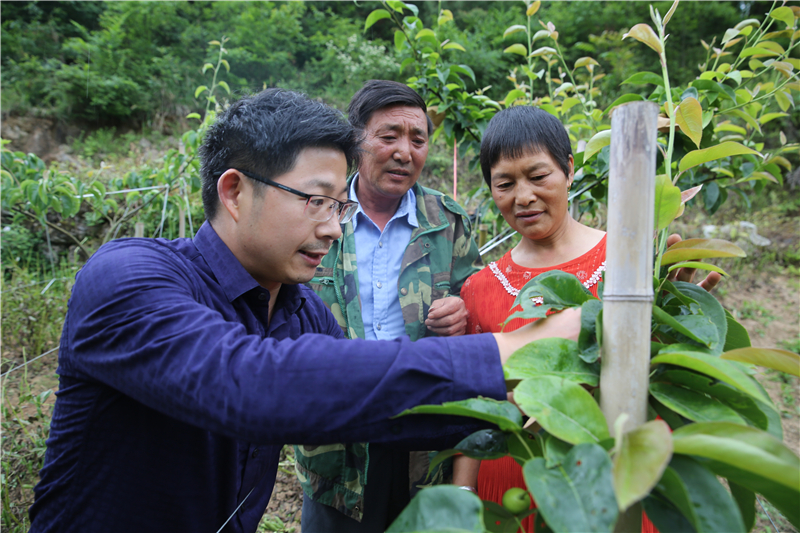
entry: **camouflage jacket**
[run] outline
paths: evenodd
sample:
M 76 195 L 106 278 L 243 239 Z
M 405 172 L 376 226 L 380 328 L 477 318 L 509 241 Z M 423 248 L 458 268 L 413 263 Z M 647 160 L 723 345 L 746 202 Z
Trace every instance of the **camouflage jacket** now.
M 433 335 L 424 324 L 431 302 L 447 296 L 458 296 L 465 280 L 480 269 L 481 261 L 466 212 L 455 201 L 441 193 L 415 184 L 414 189 L 419 226 L 413 230 L 402 260 L 397 291 L 405 324 L 406 334 L 413 340 Z M 333 507 L 350 517 L 360 521 L 364 511 L 364 490 L 369 459 L 369 443 L 296 446 L 296 472 L 306 494 L 313 500 Z M 347 338 L 365 338 L 360 304 L 353 222 L 344 225 L 342 237 L 334 243 L 309 284 L 332 311 Z M 427 452 L 412 452 L 409 464 L 409 488 L 412 492 L 421 484 L 436 484 L 450 481 L 451 463 L 440 467 L 428 478 L 427 473 L 431 455 Z

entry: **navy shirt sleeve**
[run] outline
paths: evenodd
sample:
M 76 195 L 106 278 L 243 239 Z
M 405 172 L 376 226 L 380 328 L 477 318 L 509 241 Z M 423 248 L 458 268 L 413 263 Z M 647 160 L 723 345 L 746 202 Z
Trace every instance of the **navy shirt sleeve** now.
M 490 335 L 445 339 L 425 339 L 412 343 L 405 338 L 388 343 L 337 339 L 341 331 L 322 303 L 310 298 L 298 315 L 289 318 L 303 322 L 292 331 L 298 333 L 311 322 L 313 333 L 280 339 L 249 333 L 244 325 L 227 319 L 204 300 L 207 296 L 193 276 L 188 275 L 182 258 L 150 246 L 124 246 L 96 254 L 79 275 L 71 301 L 62 346 L 63 369 L 96 380 L 149 407 L 178 420 L 229 437 L 260 443 L 373 441 L 436 437 L 455 431 L 440 419 L 388 420 L 402 410 L 418 404 L 440 403 L 480 395 L 504 399 L 505 391 L 496 343 Z

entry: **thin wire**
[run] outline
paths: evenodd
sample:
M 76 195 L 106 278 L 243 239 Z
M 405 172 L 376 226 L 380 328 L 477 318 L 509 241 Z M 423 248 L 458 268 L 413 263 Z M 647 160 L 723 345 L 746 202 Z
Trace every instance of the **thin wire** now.
M 484 248 L 493 244 L 499 239 L 506 235 L 509 231 L 513 231 L 511 227 L 507 227 L 497 235 L 484 244 L 483 247 Z
M 167 183 L 164 199 L 161 221 L 159 225 L 159 237 L 163 236 L 162 235 L 164 222 L 166 217 L 166 212 L 169 194 L 170 187 Z
M 4 294 L 12 292 L 37 285 L 48 283 L 54 281 L 62 281 L 72 279 L 68 277 L 63 277 L 61 278 L 56 278 L 53 280 L 44 280 L 29 284 L 5 290 L 0 292 L 0 294 Z
M 55 351 L 59 349 L 60 346 L 48 351 L 14 368 L 9 370 L 2 374 L 0 374 L 0 377 L 3 377 L 12 372 L 19 369 L 24 367 L 36 360 Z
M 170 187 L 167 185 L 159 185 L 161 186 L 144 187 L 140 188 L 117 190 L 119 191 L 110 191 L 105 193 L 105 195 L 120 194 L 130 192 L 142 191 L 160 189 Z M 85 194 L 87 195 L 76 196 L 76 198 L 84 198 L 93 197 L 95 194 Z
M 491 246 L 487 247 L 485 246 L 483 250 L 479 251 L 481 256 L 487 253 L 504 242 L 517 234 L 516 230 L 512 233 L 511 233 L 496 243 Z
M 772 525 L 776 532 L 776 533 L 780 533 L 776 525 L 767 511 L 763 505 L 763 504 L 756 494 L 756 499 L 764 512 L 767 516 Z
M 221 533 L 221 532 L 227 524 L 235 515 L 244 503 L 252 493 L 255 489 L 258 484 L 256 484 L 251 489 L 245 497 L 233 512 L 217 531 L 216 533 Z M 259 482 L 260 484 L 260 479 Z

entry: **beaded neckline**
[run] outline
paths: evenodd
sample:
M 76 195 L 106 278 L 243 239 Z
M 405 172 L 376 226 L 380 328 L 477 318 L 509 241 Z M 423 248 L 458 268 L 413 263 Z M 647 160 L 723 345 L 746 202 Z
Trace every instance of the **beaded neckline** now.
M 515 298 L 519 295 L 520 289 L 514 287 L 500 269 L 495 262 L 491 262 L 488 266 L 491 271 L 500 282 L 508 293 Z M 582 283 L 585 288 L 589 289 L 599 282 L 605 269 L 605 260 L 600 265 L 590 277 L 589 279 Z M 540 305 L 544 302 L 542 297 L 533 297 L 531 299 L 535 305 Z

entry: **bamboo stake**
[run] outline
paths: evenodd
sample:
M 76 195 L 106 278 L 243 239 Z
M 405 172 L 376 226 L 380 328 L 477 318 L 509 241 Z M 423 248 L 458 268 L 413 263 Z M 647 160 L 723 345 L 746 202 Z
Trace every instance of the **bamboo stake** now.
M 628 431 L 646 422 L 649 372 L 650 331 L 653 296 L 653 248 L 656 147 L 658 105 L 648 102 L 635 102 L 617 107 L 612 116 L 612 133 L 610 157 L 607 252 L 604 295 L 602 353 L 600 388 L 601 396 L 600 405 L 613 434 L 614 423 L 623 412 L 630 417 L 624 429 Z M 615 532 L 641 532 L 641 505 L 635 505 L 620 515 Z

